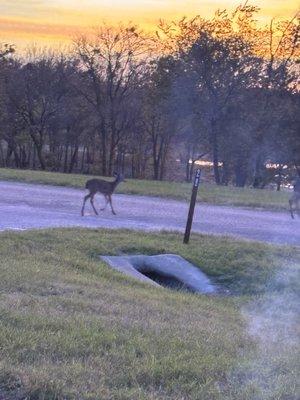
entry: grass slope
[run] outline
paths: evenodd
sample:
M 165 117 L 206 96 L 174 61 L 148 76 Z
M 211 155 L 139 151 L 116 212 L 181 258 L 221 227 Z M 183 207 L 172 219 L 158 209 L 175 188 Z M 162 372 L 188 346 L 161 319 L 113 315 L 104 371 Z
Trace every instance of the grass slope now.
M 283 210 L 288 208 L 288 203 L 289 193 L 266 190 L 256 190 L 248 188 L 241 188 L 218 186 L 211 184 L 200 184 L 199 197 L 199 201 L 212 204 L 240 206 L 247 207 L 256 207 L 274 210 Z M 126 183 L 122 183 L 117 190 L 120 193 L 142 195 L 164 197 L 182 200 L 189 200 L 191 193 L 191 184 L 186 183 L 166 182 L 162 182 L 143 180 L 138 180 L 128 179 Z M 38 171 L 6 169 L 0 167 L 0 180 L 7 180 L 20 181 L 30 183 L 38 183 L 83 188 L 87 179 L 91 179 L 93 177 L 84 175 L 72 174 L 66 174 Z
M 296 271 L 300 264 L 300 251 L 295 248 L 275 247 L 195 234 L 189 246 L 181 245 L 181 236 L 170 233 L 144 235 L 127 231 L 68 229 L 21 233 L 7 232 L 0 235 L 0 399 L 55 400 L 71 399 L 118 400 L 212 400 L 297 399 L 296 379 L 297 357 L 294 347 L 288 349 L 281 346 L 272 360 L 272 364 L 252 362 L 261 354 L 257 344 L 247 332 L 247 322 L 242 312 L 245 303 L 262 298 L 260 294 L 271 277 L 284 266 Z M 234 297 L 215 297 L 199 296 L 152 287 L 112 271 L 98 259 L 98 254 L 119 254 L 120 252 L 153 254 L 175 252 L 203 267 L 216 283 L 223 285 L 233 293 Z M 272 288 L 273 294 L 283 289 L 277 286 Z

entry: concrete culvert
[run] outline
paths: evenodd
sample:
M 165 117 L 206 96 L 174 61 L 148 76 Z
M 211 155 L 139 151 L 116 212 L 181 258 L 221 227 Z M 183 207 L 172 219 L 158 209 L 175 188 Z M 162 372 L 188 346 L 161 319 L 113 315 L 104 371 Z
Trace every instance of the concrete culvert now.
M 184 290 L 196 293 L 212 294 L 217 292 L 217 288 L 203 272 L 182 257 L 174 254 L 164 254 L 153 256 L 138 255 L 110 256 L 101 256 L 101 259 L 114 269 L 131 276 L 139 280 L 158 286 L 168 287 L 177 290 Z

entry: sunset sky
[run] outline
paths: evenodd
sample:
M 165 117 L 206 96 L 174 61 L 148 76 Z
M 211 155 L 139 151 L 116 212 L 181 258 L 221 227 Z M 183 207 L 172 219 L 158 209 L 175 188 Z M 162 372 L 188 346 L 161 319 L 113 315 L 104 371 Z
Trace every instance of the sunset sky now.
M 0 42 L 7 42 L 22 46 L 33 42 L 43 45 L 57 45 L 67 43 L 77 33 L 84 31 L 89 27 L 99 25 L 103 21 L 110 23 L 133 21 L 140 24 L 146 29 L 152 29 L 159 18 L 169 19 L 184 15 L 189 16 L 199 14 L 210 17 L 217 8 L 226 8 L 231 9 L 241 2 L 233 0 L 0 0 Z M 261 6 L 261 21 L 266 22 L 273 16 L 280 18 L 284 17 L 288 18 L 295 14 L 299 8 L 300 0 L 254 0 L 248 3 Z

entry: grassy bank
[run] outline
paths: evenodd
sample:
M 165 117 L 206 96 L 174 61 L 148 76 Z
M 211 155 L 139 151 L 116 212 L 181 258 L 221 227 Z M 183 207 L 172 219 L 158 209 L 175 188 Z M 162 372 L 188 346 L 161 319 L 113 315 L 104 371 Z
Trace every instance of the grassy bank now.
M 256 190 L 248 188 L 222 187 L 211 184 L 201 184 L 199 192 L 199 201 L 212 204 L 225 205 L 229 205 L 245 207 L 255 207 L 273 210 L 283 210 L 288 208 L 288 200 L 289 194 L 285 192 L 279 192 L 267 190 Z M 128 179 L 126 183 L 122 183 L 116 191 L 120 193 L 164 197 L 182 200 L 189 200 L 191 192 L 191 184 L 186 183 L 164 182 Z M 80 175 L 76 174 L 66 174 L 37 171 L 6 169 L 0 168 L 0 180 L 11 180 L 32 183 L 38 183 L 63 186 L 68 186 L 78 188 L 83 188 L 87 179 L 91 179 L 91 176 Z
M 280 346 L 274 359 L 267 355 L 272 364 L 256 362 L 261 355 L 260 348 L 248 331 L 246 318 L 242 310 L 245 304 L 261 297 L 268 281 L 281 269 L 296 271 L 300 264 L 299 248 L 282 248 L 199 235 L 194 236 L 189 246 L 181 245 L 181 237 L 171 233 L 142 235 L 127 231 L 69 229 L 19 233 L 0 233 L 0 398 L 36 400 L 90 399 L 105 400 L 212 400 L 297 399 L 296 375 L 297 355 L 294 348 Z M 215 297 L 199 296 L 151 287 L 112 271 L 98 259 L 98 254 L 119 254 L 120 252 L 153 254 L 177 252 L 204 269 L 216 283 L 230 290 L 234 297 Z M 271 291 L 271 296 L 281 291 L 282 287 L 275 285 Z

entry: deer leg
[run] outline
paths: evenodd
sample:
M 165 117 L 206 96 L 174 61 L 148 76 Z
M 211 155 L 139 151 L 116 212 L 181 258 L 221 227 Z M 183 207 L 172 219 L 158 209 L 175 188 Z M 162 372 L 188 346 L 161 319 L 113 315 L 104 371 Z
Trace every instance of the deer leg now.
M 96 215 L 99 215 L 94 205 L 94 202 L 93 202 L 95 194 L 93 194 L 92 196 L 91 194 L 90 202 L 94 211 Z
M 293 200 L 291 199 L 290 198 L 289 202 L 290 208 L 291 216 L 294 220 L 293 206 Z
M 110 204 L 111 210 L 114 215 L 116 215 L 116 214 L 113 208 L 111 195 L 108 195 L 109 202 Z
M 84 216 L 84 212 L 85 204 L 88 198 L 90 198 L 91 194 L 90 192 L 89 194 L 87 194 L 84 198 L 84 199 L 81 211 L 81 215 Z
M 105 206 L 99 210 L 104 211 L 106 209 L 108 202 L 109 202 L 108 197 L 107 195 L 104 195 L 105 201 Z

